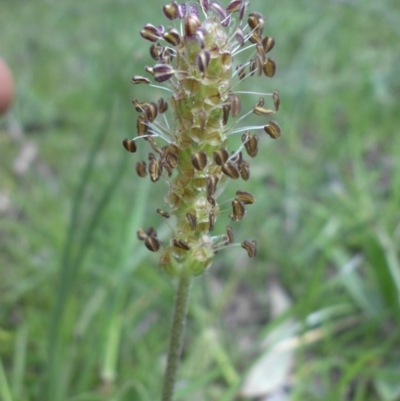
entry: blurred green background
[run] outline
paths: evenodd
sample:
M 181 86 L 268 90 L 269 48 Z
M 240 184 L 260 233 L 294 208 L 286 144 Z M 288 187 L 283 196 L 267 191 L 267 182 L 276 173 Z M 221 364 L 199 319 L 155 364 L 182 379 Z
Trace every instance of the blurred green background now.
M 239 188 L 253 192 L 257 200 L 243 221 L 234 224 L 236 240 L 258 239 L 258 257 L 250 261 L 240 247 L 219 253 L 212 268 L 195 282 L 190 304 L 183 359 L 177 389 L 177 400 L 378 400 L 389 401 L 400 400 L 400 254 L 400 136 L 398 132 L 400 112 L 400 4 L 394 0 L 377 1 L 365 0 L 282 0 L 278 2 L 253 0 L 249 11 L 260 11 L 268 20 L 264 33 L 277 39 L 272 55 L 278 63 L 275 79 L 246 80 L 248 90 L 280 90 L 282 107 L 276 118 L 282 127 L 283 137 L 275 141 L 260 133 L 260 153 L 252 163 L 252 178 Z M 12 68 L 18 93 L 12 111 L 0 121 L 0 399 L 6 401 L 47 401 L 132 400 L 153 401 L 159 399 L 174 292 L 173 282 L 156 268 L 157 258 L 136 241 L 136 228 L 154 225 L 166 238 L 169 229 L 153 210 L 162 206 L 166 183 L 152 184 L 135 176 L 134 165 L 141 157 L 129 154 L 121 147 L 122 138 L 135 136 L 137 115 L 130 100 L 155 101 L 162 93 L 130 84 L 131 77 L 152 64 L 146 43 L 138 33 L 145 23 L 168 25 L 160 10 L 161 0 L 145 2 L 122 0 L 0 0 L 0 54 Z M 226 222 L 221 218 L 215 232 L 223 232 Z M 236 181 L 227 190 L 231 196 L 238 189 Z M 256 101 L 249 96 L 248 108 Z

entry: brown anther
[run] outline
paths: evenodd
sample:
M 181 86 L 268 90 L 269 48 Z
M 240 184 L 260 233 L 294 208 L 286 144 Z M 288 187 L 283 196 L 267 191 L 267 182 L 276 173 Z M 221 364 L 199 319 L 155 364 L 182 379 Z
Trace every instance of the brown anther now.
M 146 117 L 149 122 L 153 122 L 156 118 L 158 113 L 158 108 L 156 104 L 157 103 L 151 102 L 147 104 L 146 104 L 144 108 L 144 110 Z
M 245 66 L 243 64 L 239 64 L 236 67 L 237 72 L 238 70 L 238 76 L 240 80 L 243 80 L 244 79 L 246 74 L 245 73 Z
M 246 205 L 247 204 L 253 204 L 255 201 L 255 199 L 253 195 L 249 192 L 241 190 L 237 190 L 236 193 L 236 199 L 242 202 Z
M 223 114 L 223 125 L 225 126 L 227 124 L 230 112 L 230 105 L 228 104 L 229 105 L 224 105 L 222 106 Z
M 173 239 L 173 245 L 178 248 L 185 250 L 189 250 L 191 249 L 188 244 L 184 241 L 180 239 Z
M 214 224 L 216 219 L 214 214 L 215 213 L 211 212 L 209 214 L 209 230 L 210 232 L 214 230 Z
M 152 44 L 149 49 L 150 54 L 153 59 L 157 61 L 158 61 L 164 49 L 164 47 L 160 45 L 158 43 L 156 44 Z
M 213 155 L 214 161 L 218 166 L 222 166 L 228 160 L 229 156 L 228 151 L 224 148 L 222 148 L 217 151 L 215 151 Z
M 193 166 L 195 169 L 200 171 L 204 169 L 206 167 L 207 163 L 207 157 L 206 153 L 202 150 L 198 152 L 191 155 L 191 162 Z
M 266 54 L 270 51 L 271 51 L 275 44 L 275 39 L 272 37 L 264 37 L 262 41 L 262 43 L 264 50 L 265 54 Z
M 150 251 L 155 252 L 159 250 L 160 248 L 160 242 L 157 238 L 153 237 L 147 237 L 145 240 L 145 245 Z
M 140 34 L 143 38 L 152 42 L 156 42 L 160 37 L 160 30 L 151 24 L 146 24 L 140 32 Z
M 140 136 L 146 135 L 148 133 L 148 129 L 147 120 L 145 116 L 139 116 L 137 119 L 137 135 Z
M 241 103 L 240 98 L 236 95 L 232 93 L 230 95 L 229 93 L 230 110 L 233 118 L 239 115 L 241 110 Z
M 210 62 L 211 57 L 209 51 L 204 50 L 200 52 L 199 52 L 196 57 L 196 63 L 197 67 L 201 73 L 204 73 L 206 70 Z
M 150 177 L 151 181 L 154 182 L 158 181 L 160 179 L 162 171 L 162 166 L 159 160 L 153 159 L 151 159 L 149 163 L 148 170 Z
M 179 10 L 178 5 L 174 0 L 173 2 L 167 5 L 162 6 L 162 9 L 164 14 L 169 20 L 173 20 L 178 18 L 179 16 Z
M 247 130 L 242 136 L 242 141 L 245 147 L 246 151 L 249 156 L 253 158 L 257 155 L 258 151 L 258 137 L 255 135 L 251 135 Z
M 168 64 L 156 64 L 153 69 L 154 73 L 154 79 L 158 82 L 163 82 L 169 80 L 175 74 L 175 70 Z
M 279 93 L 276 89 L 273 93 L 273 100 L 276 112 L 277 111 L 278 111 L 280 107 L 280 98 Z
M 228 240 L 231 245 L 234 241 L 234 238 L 233 231 L 231 226 L 227 226 L 226 228 Z
M 147 174 L 146 167 L 146 163 L 143 161 L 139 162 L 137 162 L 136 165 L 135 169 L 138 176 L 141 177 L 145 177 Z
M 264 62 L 263 67 L 263 71 L 265 75 L 271 78 L 275 75 L 276 71 L 276 64 L 274 60 L 275 59 L 269 58 Z
M 248 162 L 243 160 L 239 165 L 239 168 L 240 174 L 243 180 L 247 181 L 249 179 L 250 175 L 249 163 Z
M 249 26 L 252 30 L 256 30 L 261 36 L 265 23 L 265 20 L 261 13 L 257 13 L 259 12 L 256 12 L 249 14 L 247 22 Z
M 165 113 L 168 109 L 168 102 L 165 101 L 164 98 L 159 98 L 158 101 L 158 110 L 160 114 Z
M 179 159 L 178 155 L 174 152 L 170 151 L 166 156 L 166 160 L 169 165 L 172 167 L 170 168 L 175 168 L 177 165 L 179 161 Z
M 238 179 L 240 175 L 239 169 L 238 169 L 237 165 L 230 161 L 220 167 L 223 173 L 233 179 Z
M 180 45 L 181 41 L 181 37 L 179 33 L 176 29 L 172 28 L 163 34 L 163 38 L 170 44 L 173 46 L 177 46 Z
M 268 124 L 264 126 L 264 130 L 271 138 L 276 139 L 280 137 L 281 135 L 281 129 L 279 125 L 276 121 L 271 120 Z
M 156 160 L 156 157 L 154 153 L 150 152 L 148 154 L 148 159 L 149 161 L 154 160 Z
M 186 213 L 186 217 L 188 221 L 192 231 L 194 231 L 196 227 L 196 216 L 190 213 Z
M 233 221 L 237 221 L 242 220 L 246 213 L 244 203 L 238 200 L 239 199 L 234 199 L 232 202 L 232 213 L 230 216 L 230 217 Z
M 135 153 L 137 151 L 137 147 L 135 141 L 131 140 L 132 139 L 125 138 L 122 143 L 123 143 L 124 148 L 128 151 L 132 153 Z
M 256 106 L 252 108 L 254 109 L 253 110 L 254 114 L 261 116 L 268 116 L 275 113 L 275 111 L 271 109 L 267 109 L 262 107 Z
M 250 74 L 252 77 L 257 69 L 257 59 L 255 58 L 250 60 L 249 68 L 250 72 Z
M 186 16 L 184 23 L 184 28 L 186 36 L 191 37 L 195 34 L 197 29 L 201 26 L 201 22 L 197 16 L 193 14 L 190 14 Z
M 166 218 L 170 218 L 170 214 L 169 213 L 162 210 L 158 208 L 157 211 L 157 213 L 161 215 L 162 217 Z
M 147 78 L 143 77 L 143 76 L 136 75 L 131 79 L 132 84 L 139 84 L 146 83 L 144 84 L 149 84 L 152 82 Z
M 246 240 L 241 244 L 242 248 L 243 248 L 247 251 L 249 258 L 252 258 L 256 256 L 256 241 L 250 241 Z
M 207 197 L 213 196 L 215 194 L 218 181 L 219 181 L 219 179 L 218 177 L 214 175 L 210 175 L 207 179 L 207 185 L 206 187 Z
M 265 103 L 263 96 L 262 98 L 261 96 L 257 102 L 256 106 L 259 107 L 263 107 Z
M 232 13 L 238 11 L 243 3 L 243 0 L 231 0 L 228 4 L 226 8 L 226 10 L 228 13 Z

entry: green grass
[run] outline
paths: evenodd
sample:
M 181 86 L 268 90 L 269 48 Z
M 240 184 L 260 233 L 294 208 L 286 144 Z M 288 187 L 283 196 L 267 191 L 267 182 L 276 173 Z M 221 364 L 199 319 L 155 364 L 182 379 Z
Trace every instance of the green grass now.
M 273 81 L 264 80 L 266 90 L 280 89 L 282 106 L 277 118 L 284 132 L 279 142 L 261 136 L 259 156 L 252 163 L 252 178 L 240 188 L 251 191 L 257 199 L 245 219 L 234 226 L 236 239 L 257 238 L 259 247 L 257 259 L 249 261 L 241 251 L 220 252 L 211 270 L 196 281 L 192 294 L 182 368 L 177 390 L 177 399 L 234 401 L 248 370 L 261 353 L 263 338 L 292 319 L 298 323 L 295 367 L 291 383 L 292 400 L 397 400 L 399 371 L 400 219 L 400 138 L 398 131 L 400 84 L 397 67 L 400 63 L 400 8 L 396 1 L 290 1 L 270 2 L 252 1 L 252 10 L 260 10 L 267 17 L 267 32 L 277 40 L 273 54 L 279 69 Z M 0 122 L 0 193 L 11 201 L 0 214 L 0 399 L 7 401 L 49 401 L 130 400 L 153 401 L 159 399 L 174 291 L 172 281 L 157 270 L 156 259 L 136 239 L 136 228 L 153 225 L 166 233 L 168 229 L 153 211 L 159 206 L 166 186 L 137 179 L 133 167 L 139 156 L 129 157 L 121 146 L 121 140 L 136 133 L 135 116 L 131 99 L 150 100 L 152 95 L 130 85 L 130 78 L 151 63 L 147 46 L 138 33 L 144 23 L 162 24 L 161 1 L 152 7 L 129 0 L 2 1 L 0 17 L 0 55 L 8 61 L 15 75 L 18 96 L 11 114 Z M 271 319 L 268 283 L 276 279 L 290 296 L 291 306 L 282 317 Z M 22 176 L 17 176 L 12 165 L 26 142 L 37 145 L 38 156 Z M 25 131 L 24 141 L 11 138 L 17 124 Z M 227 190 L 227 199 L 237 188 L 232 184 Z M 218 221 L 216 232 L 224 229 L 225 221 Z

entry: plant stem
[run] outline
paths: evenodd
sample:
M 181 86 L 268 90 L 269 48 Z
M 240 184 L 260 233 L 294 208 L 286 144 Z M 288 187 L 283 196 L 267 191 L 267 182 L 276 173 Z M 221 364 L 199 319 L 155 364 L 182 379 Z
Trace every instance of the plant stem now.
M 187 308 L 191 281 L 191 276 L 186 269 L 183 269 L 179 278 L 177 290 L 175 297 L 173 317 L 168 355 L 167 365 L 164 378 L 162 397 L 162 401 L 172 401 L 176 377 L 177 370 L 180 358 L 182 343 L 187 312 Z

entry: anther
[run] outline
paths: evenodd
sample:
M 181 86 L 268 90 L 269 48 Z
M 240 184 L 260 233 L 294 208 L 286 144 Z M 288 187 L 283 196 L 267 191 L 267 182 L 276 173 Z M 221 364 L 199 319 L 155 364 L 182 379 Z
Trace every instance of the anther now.
M 194 231 L 196 227 L 196 216 L 190 213 L 186 213 L 186 217 L 188 221 L 192 231 Z
M 227 124 L 229 116 L 230 110 L 230 106 L 229 104 L 227 105 L 222 106 L 223 114 L 223 125 L 225 126 Z
M 163 34 L 163 38 L 170 44 L 173 46 L 177 46 L 180 45 L 181 41 L 181 37 L 179 33 L 176 29 L 172 28 Z
M 273 93 L 273 100 L 276 112 L 277 111 L 278 111 L 280 107 L 280 98 L 279 93 L 276 89 Z
M 253 158 L 257 155 L 258 151 L 258 137 L 255 135 L 251 135 L 247 130 L 242 136 L 242 141 L 248 155 Z
M 249 258 L 252 258 L 256 256 L 256 245 L 257 247 L 256 241 L 250 241 L 246 240 L 241 244 L 242 248 L 243 248 L 247 251 Z
M 166 5 L 165 4 L 162 8 L 163 12 L 166 17 L 167 18 L 171 20 L 177 19 L 179 16 L 179 12 L 178 5 L 175 1 L 170 4 Z
M 153 237 L 147 237 L 145 240 L 145 245 L 150 251 L 155 252 L 159 250 L 160 248 L 160 242 L 157 238 Z
M 238 11 L 243 3 L 243 0 L 233 0 L 227 5 L 226 10 L 228 13 L 232 13 Z
M 205 152 L 204 151 L 200 151 L 191 155 L 191 162 L 193 166 L 195 169 L 200 171 L 204 169 L 206 167 L 207 163 L 207 156 Z
M 266 109 L 262 107 L 256 106 L 252 108 L 254 109 L 253 110 L 254 114 L 261 116 L 268 116 L 275 113 L 275 111 L 271 109 Z
M 128 151 L 132 153 L 135 153 L 137 151 L 137 147 L 135 141 L 131 140 L 132 139 L 125 138 L 122 143 L 123 143 L 124 148 Z
M 234 241 L 234 237 L 232 227 L 228 226 L 226 228 L 228 240 L 231 245 Z
M 264 130 L 271 138 L 276 139 L 280 137 L 281 135 L 281 129 L 279 125 L 276 121 L 271 120 L 265 127 L 264 125 Z
M 146 83 L 144 84 L 149 84 L 152 82 L 147 78 L 143 77 L 143 76 L 136 75 L 131 79 L 132 84 L 139 84 Z
M 160 38 L 160 30 L 151 24 L 146 24 L 143 29 L 143 30 L 140 31 L 140 35 L 145 39 L 150 41 L 155 42 Z
M 244 206 L 244 203 L 238 200 L 239 199 L 234 199 L 232 202 L 232 213 L 230 216 L 230 217 L 233 221 L 237 221 L 242 220 L 246 213 Z
M 275 39 L 272 37 L 264 37 L 262 41 L 262 43 L 264 50 L 265 54 L 272 50 L 275 44 Z
M 219 180 L 219 178 L 218 177 L 214 175 L 210 175 L 207 179 L 207 185 L 206 187 L 207 197 L 213 196 L 215 193 L 217 184 Z
M 190 246 L 184 241 L 180 239 L 173 239 L 173 245 L 178 248 L 185 250 L 190 250 Z
M 198 68 L 201 73 L 204 73 L 208 66 L 209 65 L 211 56 L 210 57 L 210 52 L 204 50 L 200 52 L 199 52 L 196 57 L 196 63 Z
M 237 165 L 232 162 L 227 162 L 227 163 L 222 165 L 221 168 L 222 172 L 226 175 L 233 179 L 238 179 L 240 175 L 239 169 L 238 169 Z
M 158 82 L 163 82 L 169 80 L 175 74 L 175 70 L 168 64 L 156 64 L 153 69 L 154 73 L 154 79 Z
M 274 60 L 275 59 L 269 58 L 264 62 L 263 67 L 263 71 L 265 75 L 271 78 L 275 75 L 276 71 L 276 64 Z
M 139 162 L 137 162 L 136 165 L 135 169 L 138 176 L 141 177 L 145 177 L 147 174 L 146 167 L 146 163 L 143 161 Z
M 242 202 L 246 205 L 247 204 L 253 204 L 255 201 L 255 199 L 253 195 L 249 192 L 241 190 L 237 190 L 239 191 L 236 191 L 236 199 Z
M 158 208 L 157 209 L 157 213 L 161 215 L 161 216 L 165 218 L 169 218 L 170 216 L 170 214 L 169 213 L 162 210 Z
M 232 117 L 236 117 L 240 114 L 241 108 L 241 103 L 240 98 L 236 95 L 232 93 L 229 94 L 230 109 L 232 116 Z
M 190 14 L 186 16 L 184 23 L 184 27 L 186 36 L 191 37 L 195 34 L 196 30 L 201 26 L 201 22 L 197 16 L 193 14 Z
M 144 111 L 147 118 L 148 122 L 153 122 L 156 118 L 158 113 L 158 109 L 157 105 L 153 102 L 149 102 L 151 103 L 146 104 L 144 108 Z
M 159 160 L 157 160 L 154 158 L 155 159 L 151 159 L 149 163 L 148 170 L 150 177 L 151 181 L 154 182 L 158 181 L 160 179 L 162 171 L 162 166 Z

